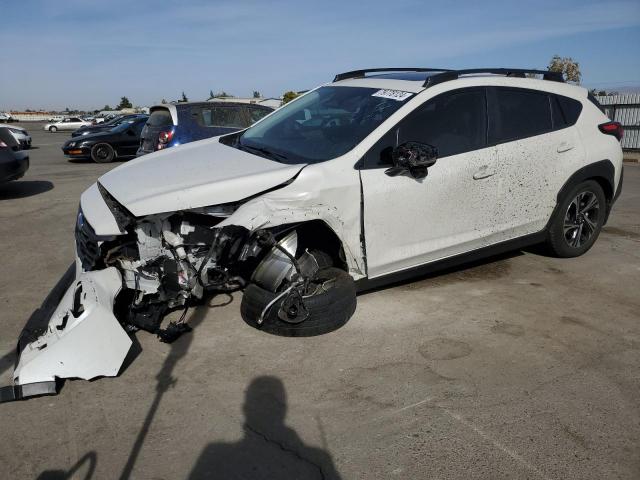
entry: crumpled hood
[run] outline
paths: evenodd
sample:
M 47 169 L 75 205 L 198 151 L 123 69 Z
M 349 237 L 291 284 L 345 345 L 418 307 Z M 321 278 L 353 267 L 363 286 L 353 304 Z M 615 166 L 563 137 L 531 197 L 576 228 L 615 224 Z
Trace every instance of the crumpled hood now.
M 217 138 L 198 141 L 149 154 L 124 164 L 100 177 L 98 181 L 114 198 L 136 216 L 141 216 L 208 206 L 238 201 L 284 183 L 298 173 L 305 165 L 286 165 L 221 144 Z

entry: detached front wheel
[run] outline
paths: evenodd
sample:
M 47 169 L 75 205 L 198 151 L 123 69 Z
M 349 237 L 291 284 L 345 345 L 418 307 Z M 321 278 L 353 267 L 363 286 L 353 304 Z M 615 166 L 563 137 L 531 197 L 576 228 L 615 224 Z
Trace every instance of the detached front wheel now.
M 301 301 L 305 310 L 304 319 L 300 322 L 297 302 L 287 302 L 287 296 L 274 301 L 280 293 L 272 292 L 252 283 L 245 289 L 241 305 L 241 314 L 244 321 L 254 327 L 276 335 L 294 337 L 303 337 L 320 335 L 337 329 L 344 325 L 355 312 L 357 300 L 355 284 L 351 276 L 343 270 L 331 267 L 320 270 L 311 281 L 307 290 L 302 296 Z M 270 306 L 262 318 L 262 324 L 259 320 L 267 306 Z

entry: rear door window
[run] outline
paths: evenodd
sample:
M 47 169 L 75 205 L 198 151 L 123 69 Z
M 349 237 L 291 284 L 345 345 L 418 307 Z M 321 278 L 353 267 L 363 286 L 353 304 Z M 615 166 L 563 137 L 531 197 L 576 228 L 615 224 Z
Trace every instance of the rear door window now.
M 153 111 L 147 121 L 147 125 L 154 127 L 164 127 L 173 125 L 173 121 L 169 109 L 158 109 Z
M 253 124 L 267 115 L 272 112 L 269 110 L 264 108 L 248 107 L 247 108 L 251 124 Z
M 549 95 L 544 92 L 523 89 L 492 87 L 489 91 L 490 116 L 489 127 L 489 144 L 497 144 L 543 134 L 553 129 Z
M 193 115 L 197 116 L 198 123 L 206 127 L 216 127 L 239 128 L 243 128 L 247 126 L 246 121 L 243 117 L 241 108 L 235 107 L 203 107 L 195 111 Z

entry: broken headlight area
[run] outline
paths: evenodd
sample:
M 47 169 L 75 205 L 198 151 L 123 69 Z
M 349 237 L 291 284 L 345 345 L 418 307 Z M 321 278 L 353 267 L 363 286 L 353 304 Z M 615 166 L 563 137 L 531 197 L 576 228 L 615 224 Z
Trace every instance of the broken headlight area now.
M 261 249 L 245 227 L 232 226 L 217 227 L 229 210 L 212 208 L 150 216 L 138 219 L 130 223 L 125 234 L 110 238 L 99 239 L 79 227 L 77 235 L 78 255 L 84 268 L 94 269 L 115 267 L 122 275 L 123 291 L 118 295 L 114 309 L 117 316 L 123 323 L 134 329 L 139 328 L 158 334 L 165 342 L 171 340 L 187 329 L 170 324 L 171 334 L 159 329 L 166 312 L 187 306 L 203 298 L 206 291 L 232 291 L 244 287 L 248 269 L 255 267 L 257 255 Z M 89 247 L 86 238 L 94 240 Z

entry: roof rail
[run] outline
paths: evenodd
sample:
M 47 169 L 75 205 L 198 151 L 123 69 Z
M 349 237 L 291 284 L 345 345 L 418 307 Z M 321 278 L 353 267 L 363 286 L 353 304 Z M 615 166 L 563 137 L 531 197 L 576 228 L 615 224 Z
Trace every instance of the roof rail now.
M 376 68 L 357 70 L 341 73 L 336 75 L 333 82 L 353 78 L 364 78 L 367 73 L 400 72 L 439 72 L 431 75 L 426 79 L 423 85 L 426 88 L 443 82 L 458 79 L 461 75 L 481 74 L 485 73 L 524 78 L 526 74 L 533 74 L 542 75 L 544 80 L 560 82 L 565 82 L 562 73 L 545 70 L 506 68 L 483 68 L 452 70 L 452 69 L 428 68 L 413 68 L 401 67 L 399 68 Z
M 376 68 L 357 70 L 341 73 L 336 75 L 333 81 L 334 82 L 352 78 L 363 78 L 368 73 L 397 72 L 448 72 L 448 69 L 430 68 L 414 68 L 402 67 L 400 68 Z
M 565 82 L 561 72 L 555 72 L 546 70 L 524 69 L 494 68 L 477 68 L 475 69 L 451 70 L 428 77 L 423 85 L 425 87 L 429 87 L 439 83 L 457 79 L 462 75 L 479 74 L 485 73 L 524 78 L 526 74 L 535 74 L 542 75 L 544 80 L 560 82 Z

